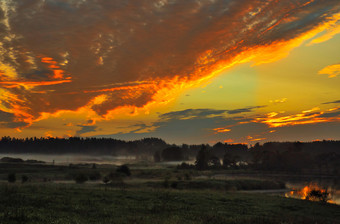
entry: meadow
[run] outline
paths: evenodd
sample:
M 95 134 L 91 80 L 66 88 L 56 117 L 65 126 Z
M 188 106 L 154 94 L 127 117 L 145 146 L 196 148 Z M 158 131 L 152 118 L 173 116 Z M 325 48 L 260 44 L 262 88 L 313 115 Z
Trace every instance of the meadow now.
M 116 171 L 117 167 L 113 165 L 99 165 L 87 164 L 69 165 L 0 163 L 0 223 L 60 223 L 64 224 L 71 223 L 214 223 L 276 223 L 340 223 L 340 205 L 287 198 L 276 194 L 248 193 L 254 190 L 285 190 L 285 184 L 278 180 L 239 175 L 244 171 L 240 171 L 228 178 L 217 178 L 221 173 L 216 171 L 180 170 L 173 166 L 150 163 L 137 163 L 129 165 L 131 172 L 131 176 L 116 176 L 105 184 L 102 179 L 111 172 Z M 75 182 L 75 176 L 79 174 L 93 174 L 94 172 L 101 175 L 95 180 L 87 180 L 80 184 Z M 7 183 L 8 173 L 15 173 L 17 180 L 13 183 Z M 21 176 L 29 177 L 27 181 L 22 182 Z

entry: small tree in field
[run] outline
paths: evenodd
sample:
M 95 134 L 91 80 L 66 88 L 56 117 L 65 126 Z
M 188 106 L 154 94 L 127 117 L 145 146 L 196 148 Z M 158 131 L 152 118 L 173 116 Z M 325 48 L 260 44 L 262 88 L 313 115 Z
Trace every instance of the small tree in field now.
M 123 174 L 125 174 L 127 176 L 131 176 L 131 172 L 128 166 L 126 165 L 123 165 L 119 166 L 116 170 L 116 172 Z
M 9 175 L 8 173 L 8 178 L 7 178 L 9 183 L 13 183 L 16 182 L 16 177 L 15 173 L 10 173 Z

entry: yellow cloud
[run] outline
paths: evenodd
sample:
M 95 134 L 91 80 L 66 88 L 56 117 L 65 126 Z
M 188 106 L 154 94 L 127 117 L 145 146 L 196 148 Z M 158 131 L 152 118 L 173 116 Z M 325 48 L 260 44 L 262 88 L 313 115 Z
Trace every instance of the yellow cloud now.
M 319 74 L 323 74 L 328 75 L 329 78 L 334 78 L 339 75 L 340 75 L 340 64 L 333 64 L 335 65 L 331 65 L 324 68 L 317 73 Z
M 324 42 L 329 40 L 333 38 L 335 35 L 340 33 L 340 24 L 338 23 L 334 23 L 336 24 L 329 24 L 326 31 L 323 35 L 319 37 L 314 39 L 308 43 L 308 45 L 312 45 Z M 340 14 L 338 14 L 334 16 L 334 20 L 335 19 L 339 20 L 340 18 Z
M 308 124 L 320 123 L 329 122 L 339 121 L 340 119 L 339 117 L 334 117 L 322 116 L 326 113 L 324 111 L 316 112 L 317 111 L 321 109 L 317 107 L 316 107 L 309 110 L 302 111 L 301 113 L 283 116 L 279 116 L 278 117 L 279 113 L 273 112 L 266 114 L 265 117 L 260 117 L 253 120 L 253 122 L 262 123 L 266 124 L 270 127 L 273 128 L 277 127 L 290 126 Z

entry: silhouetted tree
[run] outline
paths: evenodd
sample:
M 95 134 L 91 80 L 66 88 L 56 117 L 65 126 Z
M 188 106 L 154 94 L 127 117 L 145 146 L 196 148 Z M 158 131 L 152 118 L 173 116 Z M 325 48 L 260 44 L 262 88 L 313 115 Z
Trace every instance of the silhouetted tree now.
M 130 176 L 131 174 L 131 172 L 128 166 L 124 164 L 124 165 L 119 166 L 116 170 L 116 172 L 124 174 L 127 176 Z
M 154 162 L 161 162 L 161 156 L 159 151 L 156 151 L 153 156 L 154 160 Z
M 230 167 L 234 165 L 235 165 L 236 162 L 234 156 L 232 154 L 228 153 L 226 153 L 223 158 L 223 167 L 226 168 Z
M 217 168 L 221 167 L 221 163 L 219 158 L 217 156 L 211 155 L 213 156 L 210 156 L 208 164 L 208 166 L 211 166 L 213 168 Z
M 174 146 L 172 147 L 166 148 L 162 150 L 161 155 L 161 156 L 164 161 L 178 161 L 185 160 L 187 159 L 184 154 L 184 151 L 180 148 L 176 146 Z
M 204 145 L 203 144 L 200 150 L 197 154 L 195 164 L 197 169 L 199 170 L 203 170 L 208 169 L 209 165 L 210 153 L 206 146 Z
M 213 144 L 212 150 L 212 154 L 214 154 L 214 155 L 219 157 L 223 157 L 224 153 L 225 155 L 227 143 L 226 145 L 220 142 L 219 142 L 217 143 L 214 145 Z

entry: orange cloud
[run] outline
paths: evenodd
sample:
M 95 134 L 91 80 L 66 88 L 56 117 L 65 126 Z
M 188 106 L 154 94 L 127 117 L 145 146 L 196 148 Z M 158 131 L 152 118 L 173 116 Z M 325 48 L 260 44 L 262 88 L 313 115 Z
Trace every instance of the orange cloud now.
M 225 142 L 223 143 L 233 143 L 235 141 L 232 139 L 227 139 L 223 141 Z
M 333 24 L 329 24 L 329 25 L 326 29 L 323 35 L 312 40 L 308 45 L 318 44 L 326 41 L 329 40 L 335 36 L 335 35 L 340 33 L 340 25 L 339 23 L 335 23 Z M 340 14 L 336 14 L 335 16 L 339 22 Z
M 217 135 L 217 133 L 223 133 L 232 131 L 230 130 L 232 129 L 224 128 L 216 128 L 214 129 L 213 129 Z
M 254 122 L 267 124 L 268 126 L 273 128 L 276 127 L 292 126 L 297 125 L 309 124 L 320 123 L 329 122 L 340 121 L 340 117 L 336 115 L 332 116 L 327 116 L 327 113 L 323 112 L 324 111 L 316 112 L 320 108 L 314 108 L 310 110 L 303 111 L 300 113 L 291 115 L 283 116 L 279 116 L 278 117 L 279 113 L 274 112 L 266 114 L 266 117 L 255 118 L 253 121 Z
M 261 141 L 267 139 L 265 138 L 258 138 L 250 136 L 247 136 L 247 140 L 251 142 L 256 141 Z
M 329 78 L 334 78 L 338 76 L 339 74 L 340 76 L 340 64 L 333 64 L 335 65 L 331 65 L 324 68 L 317 73 L 322 74 L 328 75 Z
M 56 81 L 42 81 L 38 82 L 30 81 L 8 81 L 0 82 L 0 85 L 6 88 L 17 88 L 21 86 L 25 87 L 26 89 L 30 89 L 39 86 L 44 86 L 55 85 L 64 83 L 68 83 L 72 81 L 70 80 L 60 80 Z
M 65 73 L 58 64 L 53 58 L 49 57 L 41 57 L 41 62 L 47 64 L 48 66 L 48 68 L 52 69 L 53 74 L 52 78 L 56 79 L 60 79 L 64 78 Z
M 272 62 L 288 55 L 291 50 L 321 32 L 333 29 L 340 20 L 339 11 L 340 3 L 302 0 L 292 4 L 286 1 L 269 1 L 265 3 L 258 1 L 228 1 L 188 2 L 176 0 L 171 3 L 151 4 L 149 0 L 125 3 L 116 0 L 95 2 L 87 1 L 80 4 L 66 0 L 64 4 L 54 4 L 54 0 L 46 1 L 43 8 L 36 2 L 24 5 L 22 1 L 14 0 L 13 8 L 9 10 L 7 16 L 12 28 L 3 35 L 13 37 L 5 41 L 0 38 L 0 46 L 8 46 L 6 50 L 0 47 L 1 58 L 6 58 L 6 62 L 0 62 L 0 86 L 1 90 L 16 97 L 16 101 L 10 102 L 10 97 L 0 96 L 0 108 L 9 113 L 14 113 L 18 121 L 30 123 L 53 116 L 60 116 L 69 112 L 87 114 L 86 118 L 97 120 L 112 119 L 123 112 L 132 115 L 137 115 L 141 109 L 146 112 L 151 108 L 166 104 L 176 98 L 183 90 L 197 86 L 216 76 L 226 69 L 238 64 L 253 61 L 257 64 Z M 69 13 L 69 8 L 76 8 L 73 13 Z M 26 12 L 40 11 L 34 15 Z M 130 15 L 135 15 L 136 19 L 132 20 Z M 71 27 L 77 27 L 76 31 Z

